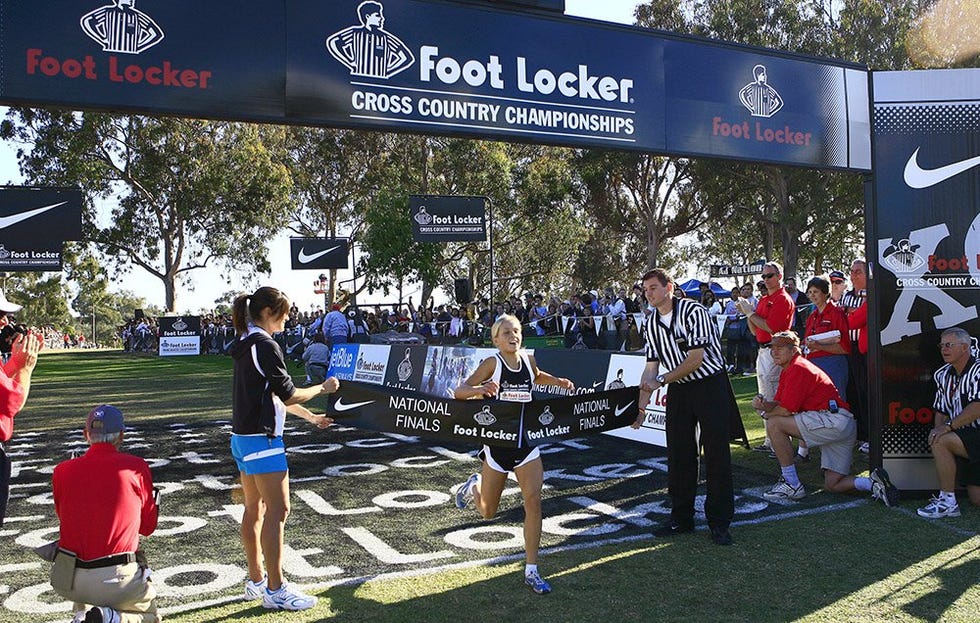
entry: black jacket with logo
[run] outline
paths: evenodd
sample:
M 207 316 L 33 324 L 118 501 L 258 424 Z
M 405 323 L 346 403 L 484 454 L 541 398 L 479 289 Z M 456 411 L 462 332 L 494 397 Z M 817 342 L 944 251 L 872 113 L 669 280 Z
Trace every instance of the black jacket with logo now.
M 281 347 L 263 330 L 253 326 L 246 335 L 236 340 L 230 351 L 234 361 L 232 420 L 233 433 L 242 435 L 265 434 L 271 437 L 282 435 L 285 416 L 285 402 L 295 394 L 295 387 L 287 370 Z

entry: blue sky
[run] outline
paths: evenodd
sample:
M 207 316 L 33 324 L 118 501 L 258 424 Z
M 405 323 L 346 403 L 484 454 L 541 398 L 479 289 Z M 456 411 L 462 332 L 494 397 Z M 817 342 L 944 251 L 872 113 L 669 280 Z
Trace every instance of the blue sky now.
M 313 283 L 319 271 L 293 271 L 290 266 L 288 234 L 271 240 L 269 247 L 273 273 L 267 278 L 263 277 L 260 283 L 274 285 L 284 290 L 303 311 L 323 303 L 322 296 L 313 293 Z M 233 288 L 247 289 L 244 284 L 236 283 L 231 286 L 224 283 L 217 269 L 204 269 L 191 272 L 191 282 L 183 284 L 178 294 L 177 307 L 179 312 L 194 311 L 212 308 L 215 296 Z M 566 0 L 566 14 L 593 19 L 623 23 L 632 23 L 634 7 L 638 4 L 637 0 Z M 115 291 L 128 290 L 144 297 L 148 303 L 162 307 L 164 300 L 163 283 L 148 276 L 143 270 L 135 268 L 130 274 L 123 278 L 110 289 Z M 17 185 L 24 183 L 17 167 L 15 155 L 16 147 L 4 141 L 0 141 L 0 183 Z M 383 301 L 381 293 L 358 299 L 372 303 Z M 409 290 L 404 293 L 406 297 L 414 294 L 414 301 L 418 302 L 419 292 Z M 349 271 L 341 271 L 340 280 L 351 278 Z M 435 295 L 438 302 L 444 302 L 442 292 Z M 6 114 L 6 108 L 0 106 L 0 118 Z M 252 289 L 261 284 L 249 284 Z

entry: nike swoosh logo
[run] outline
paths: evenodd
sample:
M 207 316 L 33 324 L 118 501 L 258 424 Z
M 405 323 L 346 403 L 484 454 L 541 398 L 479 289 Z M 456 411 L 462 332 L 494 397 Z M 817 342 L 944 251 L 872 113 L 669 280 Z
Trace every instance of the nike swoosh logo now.
M 59 203 L 39 208 L 26 212 L 3 217 L 0 217 L 0 229 L 4 229 L 8 227 L 33 217 L 59 206 L 66 204 L 67 200 Z
M 303 264 L 307 264 L 341 247 L 338 245 L 310 255 L 305 254 L 305 248 L 302 248 L 298 256 L 298 261 Z
M 917 159 L 919 148 L 917 148 L 910 157 L 905 167 L 904 174 L 905 183 L 911 188 L 920 189 L 931 187 L 972 168 L 980 165 L 980 156 L 975 157 L 933 169 L 924 169 L 919 166 Z
M 627 409 L 635 403 L 632 401 L 623 407 L 616 406 L 615 411 L 615 417 L 617 418 L 621 416 Z
M 339 397 L 334 406 L 334 409 L 339 412 L 342 412 L 357 408 L 373 403 L 375 401 L 368 401 L 355 403 L 343 404 L 343 397 Z

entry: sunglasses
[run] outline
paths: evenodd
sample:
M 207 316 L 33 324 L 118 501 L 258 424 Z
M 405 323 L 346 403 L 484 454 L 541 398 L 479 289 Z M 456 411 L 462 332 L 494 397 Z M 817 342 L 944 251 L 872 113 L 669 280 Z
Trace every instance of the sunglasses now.
M 12 320 L 16 319 L 15 318 L 15 313 L 0 311 L 0 319 L 6 318 Z
M 775 276 L 777 274 L 775 273 L 767 273 L 769 274 L 764 274 L 762 275 L 762 279 L 766 280 Z

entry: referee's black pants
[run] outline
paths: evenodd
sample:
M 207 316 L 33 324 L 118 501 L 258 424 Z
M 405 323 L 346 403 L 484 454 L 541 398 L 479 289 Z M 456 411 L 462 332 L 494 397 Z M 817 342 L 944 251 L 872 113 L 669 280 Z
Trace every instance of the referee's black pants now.
M 700 425 L 700 442 L 704 449 L 707 481 L 707 495 L 705 503 L 705 513 L 709 526 L 728 527 L 734 515 L 734 496 L 730 449 L 730 391 L 727 376 L 723 373 L 703 379 L 684 383 L 672 383 L 667 386 L 666 417 L 666 432 L 668 463 L 668 492 L 672 501 L 671 520 L 682 525 L 693 525 L 694 509 L 698 477 L 698 445 L 695 426 Z

